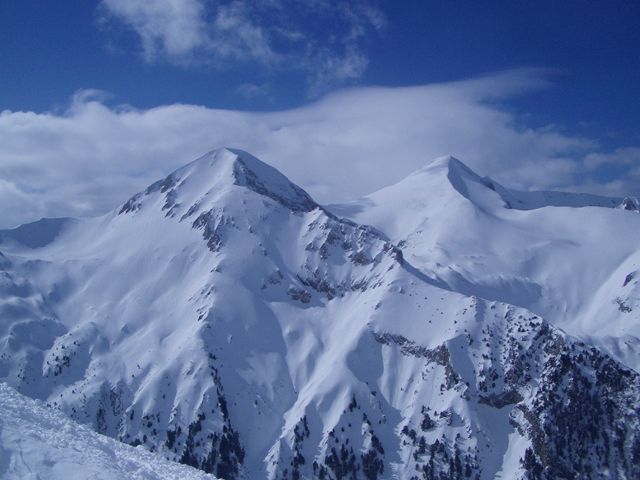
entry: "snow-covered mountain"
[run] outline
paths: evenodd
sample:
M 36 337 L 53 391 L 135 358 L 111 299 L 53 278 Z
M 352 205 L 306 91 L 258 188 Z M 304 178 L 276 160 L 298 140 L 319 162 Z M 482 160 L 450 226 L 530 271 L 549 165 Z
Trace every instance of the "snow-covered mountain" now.
M 631 240 L 637 233 L 638 214 L 628 211 L 634 201 L 562 194 L 513 192 L 478 176 L 453 159 L 439 160 L 398 184 L 353 204 L 324 208 L 275 170 L 243 151 L 221 149 L 210 153 L 147 188 L 110 213 L 100 218 L 45 220 L 0 233 L 0 378 L 25 394 L 45 401 L 99 432 L 226 478 L 370 478 L 637 478 L 640 474 L 640 377 L 637 371 L 635 270 L 629 270 L 617 287 L 614 273 L 633 266 Z M 606 236 L 610 252 L 597 256 Z M 621 300 L 607 309 L 610 294 Z
M 640 218 L 637 199 L 600 197 L 593 195 L 557 192 L 520 192 L 507 189 L 489 178 L 481 178 L 454 157 L 443 157 L 432 162 L 399 182 L 352 203 L 329 206 L 336 213 L 378 228 L 401 248 L 407 261 L 447 289 L 524 307 L 575 336 L 593 342 L 633 368 L 640 371 L 640 323 L 635 312 L 640 294 L 635 276 L 640 266 Z
M 4 479 L 27 480 L 45 479 L 50 480 L 123 480 L 215 480 L 213 476 L 187 466 L 168 461 L 140 446 L 135 448 L 99 434 L 71 420 L 59 411 L 45 406 L 40 402 L 21 395 L 4 383 L 0 383 L 0 477 Z

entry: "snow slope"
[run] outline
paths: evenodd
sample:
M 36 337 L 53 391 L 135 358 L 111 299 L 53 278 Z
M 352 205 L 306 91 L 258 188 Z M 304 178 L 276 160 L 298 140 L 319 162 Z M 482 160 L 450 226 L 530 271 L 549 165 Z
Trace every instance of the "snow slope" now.
M 634 309 L 635 281 L 625 285 L 625 278 L 640 267 L 640 219 L 636 199 L 609 198 L 592 195 L 555 192 L 520 192 L 507 189 L 487 177 L 483 179 L 454 157 L 443 157 L 432 162 L 399 182 L 352 203 L 329 206 L 333 212 L 376 227 L 400 246 L 407 260 L 447 289 L 524 307 L 576 336 L 592 341 L 635 369 L 640 369 L 640 323 Z
M 276 171 L 245 152 L 221 148 L 166 176 L 104 217 L 20 227 L 42 233 L 34 243 L 15 231 L 0 232 L 0 378 L 29 396 L 42 399 L 99 432 L 226 478 L 370 478 L 556 478 L 587 475 L 591 478 L 638 478 L 640 439 L 637 410 L 640 399 L 640 375 L 583 341 L 579 341 L 521 306 L 536 305 L 535 280 L 479 281 L 489 268 L 474 268 L 476 259 L 440 259 L 478 274 L 456 285 L 430 262 L 435 251 L 420 252 L 419 233 L 414 244 L 388 241 L 421 229 L 427 205 L 442 235 L 457 224 L 472 229 L 487 217 L 497 222 L 504 200 L 475 194 L 480 187 L 462 165 L 450 183 L 426 174 L 435 203 L 419 198 L 402 206 L 413 215 L 383 213 L 377 229 L 335 216 Z M 519 237 L 488 238 L 483 262 L 502 269 L 500 248 L 517 259 Z M 537 241 L 555 245 L 552 227 L 545 226 Z M 450 235 L 441 250 L 470 246 Z M 625 300 L 632 309 L 634 279 L 628 281 Z M 446 163 L 432 168 L 448 176 Z M 544 208 L 516 210 L 524 216 Z M 469 199 L 478 197 L 473 209 L 466 209 Z
M 169 479 L 182 480 L 214 479 L 214 477 L 198 470 L 169 461 L 140 447 L 135 448 L 99 434 L 84 426 L 77 424 L 55 409 L 49 408 L 42 403 L 21 395 L 4 383 L 0 383 L 0 477 L 4 479 L 33 480 L 37 479 L 58 480 L 120 480 L 124 479 L 139 480 Z

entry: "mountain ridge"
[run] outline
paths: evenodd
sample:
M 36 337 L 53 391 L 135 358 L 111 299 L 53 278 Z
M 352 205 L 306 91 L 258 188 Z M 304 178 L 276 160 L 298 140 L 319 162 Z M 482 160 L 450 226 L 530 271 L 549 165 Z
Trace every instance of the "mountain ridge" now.
M 636 197 L 610 197 L 586 193 L 581 193 L 550 190 L 542 190 L 522 191 L 506 188 L 489 176 L 482 176 L 478 174 L 462 161 L 451 155 L 438 157 L 412 172 L 395 184 L 381 188 L 384 190 L 403 183 L 410 178 L 436 174 L 440 171 L 445 171 L 449 183 L 461 195 L 471 201 L 466 184 L 469 181 L 483 186 L 499 195 L 503 201 L 505 208 L 513 209 L 528 210 L 547 207 L 587 207 L 622 208 L 626 210 L 637 211 L 640 204 Z M 362 200 L 356 200 L 342 204 L 334 204 L 334 208 L 340 209 Z
M 448 236 L 440 257 L 413 238 L 401 238 L 385 223 L 369 227 L 356 219 L 344 220 L 314 202 L 303 190 L 244 152 L 222 149 L 208 154 L 163 178 L 102 218 L 79 220 L 38 248 L 2 242 L 0 297 L 0 378 L 20 391 L 44 400 L 97 431 L 226 478 L 368 478 L 541 478 L 588 474 L 594 478 L 635 477 L 640 445 L 635 409 L 640 398 L 640 377 L 620 355 L 612 357 L 589 343 L 564 332 L 564 319 L 547 320 L 519 305 L 494 298 L 498 289 L 509 300 L 541 299 L 547 290 L 540 278 L 503 277 L 502 283 L 488 284 L 459 258 L 473 245 Z M 448 158 L 471 196 L 493 192 L 478 206 L 456 192 L 456 198 L 438 194 L 448 186 L 432 175 L 428 197 L 390 202 L 384 215 L 399 217 L 399 231 L 416 233 L 424 225 L 438 225 L 438 236 L 465 224 L 471 239 L 479 232 L 510 261 L 506 246 L 519 237 L 492 238 L 484 223 L 520 231 L 547 209 L 526 211 L 505 208 L 494 192 Z M 551 227 L 534 233 L 536 243 L 564 255 L 567 239 L 555 238 Z M 619 301 L 634 310 L 636 280 L 632 274 Z M 482 252 L 481 270 L 507 268 Z M 576 442 L 576 425 L 590 432 L 586 442 Z M 427 218 L 400 218 L 402 213 L 428 212 Z M 445 274 L 449 265 L 457 269 L 458 284 Z M 612 210 L 617 218 L 634 218 L 630 212 Z M 421 181 L 407 193 L 425 194 Z M 581 292 L 586 285 L 577 284 L 565 293 Z M 632 344 L 629 359 L 638 358 Z M 433 266 L 447 258 L 447 267 Z M 523 242 L 511 247 L 518 254 Z
M 638 324 L 628 322 L 633 313 L 620 305 L 634 304 L 635 282 L 622 288 L 625 277 L 638 268 L 639 252 L 635 241 L 640 222 L 633 199 L 610 198 L 557 192 L 517 192 L 476 174 L 454 158 L 443 157 L 395 184 L 349 204 L 329 205 L 329 209 L 360 223 L 372 225 L 385 233 L 390 240 L 401 248 L 407 261 L 448 289 L 520 306 L 539 314 L 557 326 L 581 338 L 588 338 L 637 371 L 640 364 L 631 352 L 640 344 Z

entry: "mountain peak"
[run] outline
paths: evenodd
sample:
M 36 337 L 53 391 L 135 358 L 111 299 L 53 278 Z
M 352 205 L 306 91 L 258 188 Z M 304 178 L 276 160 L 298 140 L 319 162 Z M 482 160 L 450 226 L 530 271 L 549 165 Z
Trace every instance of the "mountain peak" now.
M 172 210 L 186 206 L 194 208 L 202 203 L 206 197 L 214 198 L 237 187 L 243 187 L 260 195 L 268 197 L 293 211 L 311 211 L 318 206 L 308 194 L 276 169 L 270 166 L 248 153 L 242 150 L 225 147 L 213 150 L 171 173 L 167 177 L 152 184 L 143 192 L 136 194 L 124 204 L 120 211 L 122 213 L 138 210 L 146 197 L 158 192 L 165 195 L 163 210 L 169 209 L 171 214 L 176 213 Z
M 434 181 L 438 183 L 440 187 L 450 185 L 458 193 L 476 205 L 491 209 L 495 207 L 520 210 L 531 210 L 546 207 L 571 207 L 575 208 L 593 206 L 612 208 L 616 207 L 627 210 L 638 211 L 636 203 L 630 199 L 625 202 L 622 198 L 610 197 L 581 193 L 554 191 L 523 191 L 507 188 L 488 176 L 481 177 L 464 163 L 451 155 L 447 155 L 435 159 L 411 174 L 394 187 L 399 190 L 406 190 L 408 184 L 418 181 L 426 184 Z
M 404 180 L 399 183 L 404 184 L 408 180 L 430 183 L 434 181 L 440 185 L 440 189 L 444 185 L 450 185 L 456 191 L 466 198 L 470 198 L 469 186 L 478 184 L 484 187 L 492 189 L 493 182 L 487 178 L 483 179 L 464 163 L 452 155 L 446 155 L 435 159 L 429 162 L 422 167 L 411 174 Z
M 469 174 L 477 178 L 481 178 L 476 173 L 463 162 L 457 158 L 451 155 L 446 155 L 444 156 L 438 157 L 428 162 L 420 169 L 415 173 L 427 170 L 432 171 L 432 170 L 445 169 L 450 171 Z
M 411 177 L 415 176 L 422 177 L 426 175 L 431 177 L 436 176 L 445 175 L 449 183 L 459 192 L 466 196 L 467 189 L 465 185 L 468 181 L 476 182 L 486 184 L 488 179 L 483 179 L 462 161 L 451 155 L 437 157 L 420 168 L 408 176 Z
M 301 188 L 296 185 L 276 169 L 258 159 L 245 151 L 226 148 L 222 150 L 237 156 L 234 165 L 234 177 L 236 185 L 243 186 L 257 193 L 271 198 L 294 211 L 311 211 L 319 205 Z
M 443 156 L 437 157 L 431 160 L 426 162 L 425 167 L 436 167 L 440 166 L 447 167 L 454 166 L 458 164 L 465 165 L 461 161 L 452 155 L 445 155 Z

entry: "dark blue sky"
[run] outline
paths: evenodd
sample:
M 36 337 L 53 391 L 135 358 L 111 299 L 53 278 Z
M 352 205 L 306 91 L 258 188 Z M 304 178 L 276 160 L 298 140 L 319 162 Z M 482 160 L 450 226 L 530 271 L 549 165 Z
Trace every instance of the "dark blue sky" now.
M 358 45 L 370 63 L 359 77 L 329 84 L 319 91 L 310 92 L 305 72 L 280 66 L 274 69 L 250 62 L 229 62 L 221 66 L 201 62 L 186 66 L 160 60 L 146 62 L 140 54 L 140 43 L 134 32 L 121 22 L 100 20 L 96 1 L 43 2 L 38 0 L 6 0 L 0 3 L 0 109 L 44 111 L 66 103 L 77 89 L 94 88 L 112 93 L 114 103 L 128 103 L 140 108 L 180 102 L 225 108 L 272 110 L 300 105 L 329 90 L 347 85 L 373 85 L 396 86 L 443 82 L 514 67 L 531 66 L 553 69 L 553 87 L 510 102 L 511 106 L 531 115 L 533 124 L 555 123 L 574 130 L 586 129 L 604 142 L 619 144 L 638 142 L 640 126 L 640 2 L 620 0 L 597 1 L 472 1 L 419 1 L 385 2 L 378 4 L 386 19 L 386 26 L 364 37 Z M 302 29 L 323 29 L 323 21 L 294 14 L 289 18 Z M 261 84 L 269 94 L 246 97 L 237 88 L 244 83 Z

